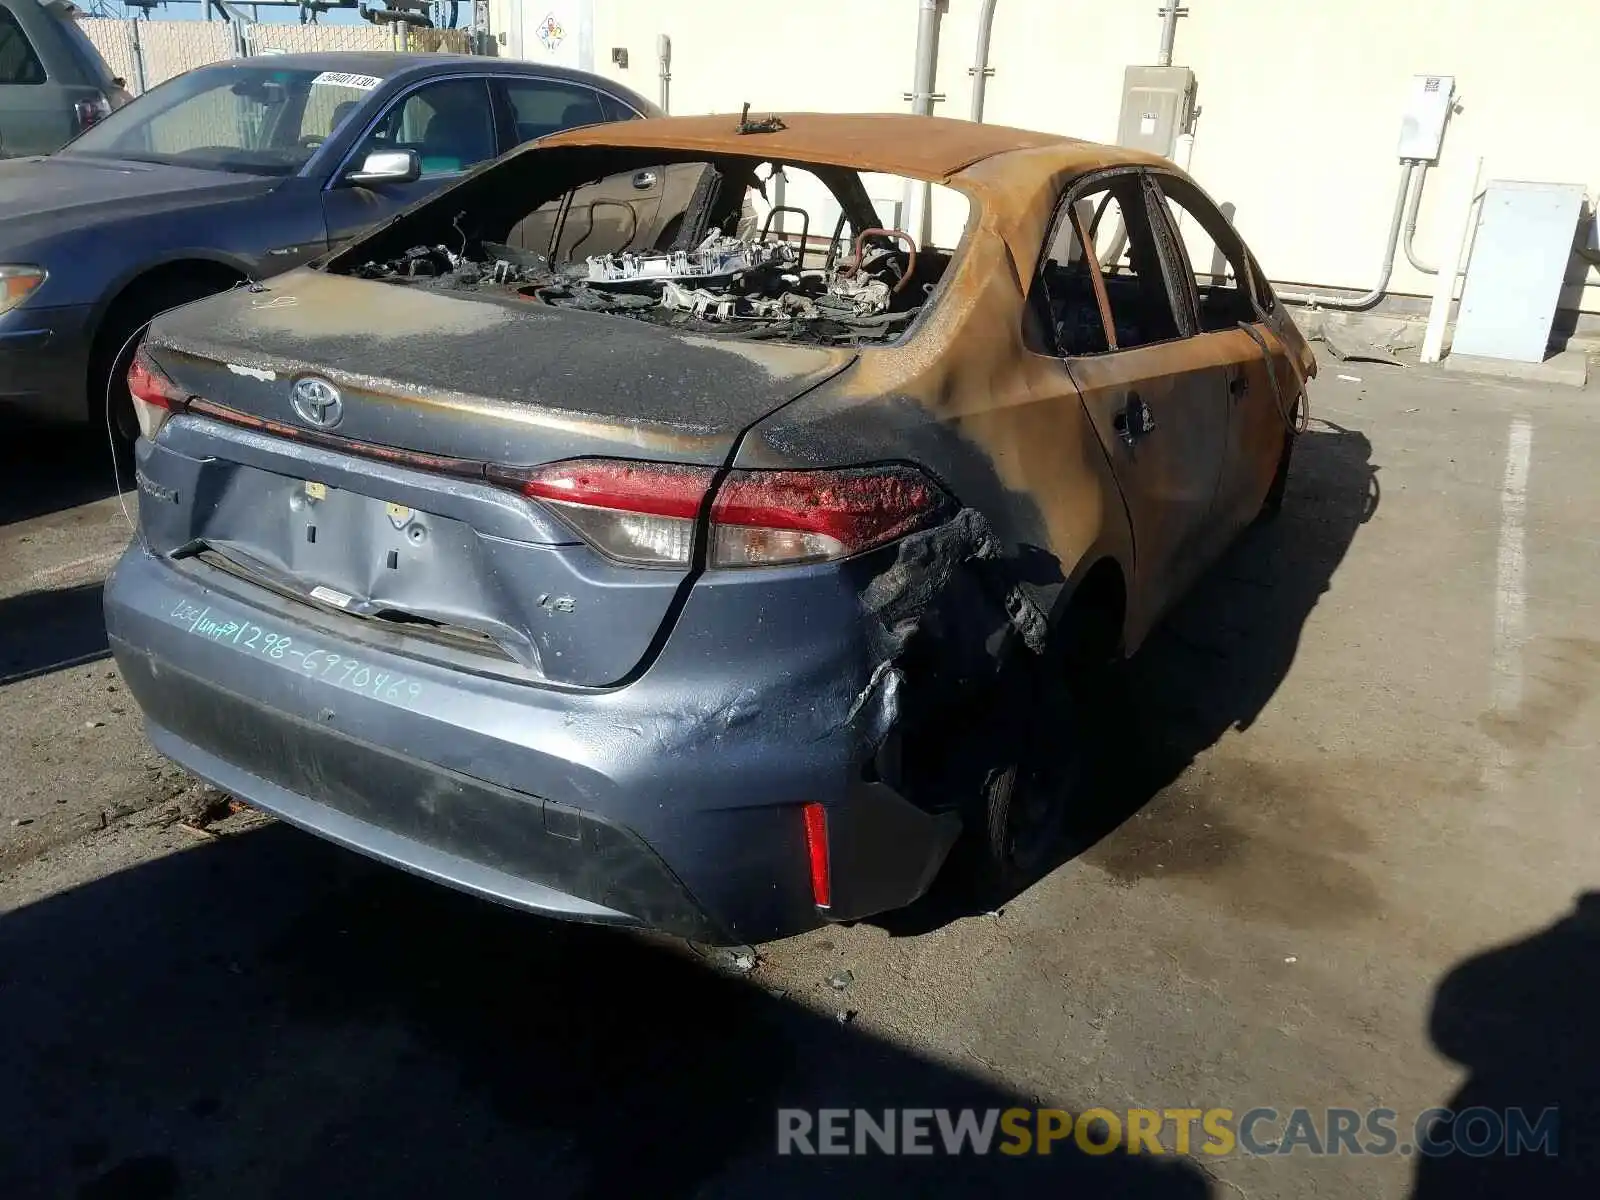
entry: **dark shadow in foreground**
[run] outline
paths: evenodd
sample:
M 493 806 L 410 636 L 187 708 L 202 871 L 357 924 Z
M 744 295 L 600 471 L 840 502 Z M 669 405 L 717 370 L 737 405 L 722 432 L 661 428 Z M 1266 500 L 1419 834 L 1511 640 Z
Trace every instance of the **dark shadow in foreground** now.
M 1435 1128 L 1429 1142 L 1486 1149 L 1481 1157 L 1461 1152 L 1419 1158 L 1412 1200 L 1523 1200 L 1576 1200 L 1600 1195 L 1600 1025 L 1596 1019 L 1596 996 L 1600 994 L 1600 892 L 1581 895 L 1571 913 L 1525 941 L 1491 950 L 1456 967 L 1437 987 L 1430 1020 L 1430 1034 L 1438 1051 L 1470 1070 L 1468 1079 L 1447 1104 L 1456 1117 Z M 1537 1132 L 1542 1113 L 1555 1107 L 1554 1154 L 1546 1154 L 1536 1138 L 1525 1138 L 1517 1155 L 1506 1144 L 1489 1145 L 1493 1131 L 1520 1122 Z M 1488 1110 L 1487 1116 L 1470 1117 L 1472 1109 Z
M 1025 1107 L 1032 1099 L 919 1057 L 872 1034 L 768 993 L 760 976 L 726 977 L 683 949 L 612 931 L 551 923 L 461 897 L 276 826 L 140 865 L 0 917 L 0 1190 L 9 1199 L 70 1195 L 96 1198 L 346 1196 L 581 1196 L 1048 1195 L 1188 1198 L 1208 1195 L 1207 1180 L 1188 1162 L 1082 1154 L 1058 1143 L 1050 1157 L 808 1158 L 776 1156 L 778 1108 Z
M 0 686 L 110 656 L 104 621 L 102 585 L 97 583 L 45 591 L 33 591 L 0 600 Z
M 110 447 L 105 429 L 68 424 L 51 424 L 9 415 L 7 435 L 0 443 L 0 526 L 99 500 L 117 494 Z M 123 487 L 132 487 L 131 468 L 124 467 Z
M 1210 824 L 1159 811 L 1153 801 L 1228 730 L 1246 730 L 1256 721 L 1287 675 L 1299 647 L 1301 633 L 1360 529 L 1379 507 L 1380 491 L 1369 439 L 1359 432 L 1316 419 L 1296 444 L 1285 504 L 1278 518 L 1250 527 L 1124 665 L 1079 682 L 1074 727 L 1061 733 L 1084 750 L 1087 776 L 1070 807 L 1068 836 L 1056 864 L 1087 854 L 1119 877 L 1135 876 L 1163 859 L 1172 868 L 1172 844 L 1216 841 L 1227 814 Z M 873 919 L 895 935 L 914 935 L 1010 901 L 1011 895 L 978 895 L 951 871 L 913 908 Z M 1113 849 L 1100 844 L 1114 832 L 1119 836 Z

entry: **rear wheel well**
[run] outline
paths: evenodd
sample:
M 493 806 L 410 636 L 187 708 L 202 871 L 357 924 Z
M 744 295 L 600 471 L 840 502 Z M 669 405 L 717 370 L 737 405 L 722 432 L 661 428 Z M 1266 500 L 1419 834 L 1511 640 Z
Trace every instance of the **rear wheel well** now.
M 221 292 L 244 280 L 244 274 L 236 269 L 211 260 L 196 259 L 170 262 L 153 268 L 127 282 L 108 305 L 96 331 L 89 363 L 91 406 L 95 403 L 96 384 L 99 376 L 134 328 L 145 323 L 153 314 L 151 308 L 175 293 L 185 294 L 207 288 Z M 114 337 L 117 345 L 109 345 Z
M 1057 634 L 1062 655 L 1068 666 L 1073 668 L 1103 665 L 1118 656 L 1122 650 L 1127 598 L 1126 584 L 1121 566 L 1110 557 L 1096 561 L 1083 576 L 1075 588 L 1059 621 Z
M 114 378 L 128 367 L 128 344 L 145 324 L 162 311 L 231 288 L 246 278 L 239 270 L 211 260 L 179 260 L 158 266 L 127 282 L 108 305 L 95 333 L 87 361 L 86 395 L 90 424 L 109 422 L 114 438 L 129 447 L 137 431 L 126 389 Z

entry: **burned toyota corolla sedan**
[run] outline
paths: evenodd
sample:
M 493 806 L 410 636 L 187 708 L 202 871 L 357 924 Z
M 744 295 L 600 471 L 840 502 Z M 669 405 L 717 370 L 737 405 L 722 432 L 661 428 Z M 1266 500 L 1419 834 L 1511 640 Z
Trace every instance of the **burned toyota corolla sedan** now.
M 1039 133 L 919 117 L 799 115 L 660 119 L 568 131 L 506 156 L 309 268 L 179 309 L 155 321 L 130 373 L 144 435 L 137 448 L 141 530 L 105 590 L 110 641 L 158 749 L 217 786 L 334 841 L 465 890 L 559 917 L 655 927 L 705 939 L 756 940 L 905 905 L 925 890 L 965 834 L 972 863 L 1013 884 L 1044 864 L 1073 790 L 1072 706 L 1040 700 L 1082 663 L 1127 652 L 1239 530 L 1280 502 L 1311 357 L 1248 251 L 1200 189 L 1165 160 Z M 683 169 L 698 180 L 683 221 L 664 241 L 612 184 Z M 902 202 L 931 214 L 929 240 L 895 228 Z

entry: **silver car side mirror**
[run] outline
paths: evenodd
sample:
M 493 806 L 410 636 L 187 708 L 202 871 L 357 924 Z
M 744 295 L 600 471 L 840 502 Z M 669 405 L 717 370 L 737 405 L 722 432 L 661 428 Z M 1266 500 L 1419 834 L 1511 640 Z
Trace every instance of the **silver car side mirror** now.
M 344 180 L 348 184 L 361 185 L 409 183 L 420 178 L 422 171 L 420 158 L 414 150 L 382 151 L 369 153 L 359 167 L 345 175 Z

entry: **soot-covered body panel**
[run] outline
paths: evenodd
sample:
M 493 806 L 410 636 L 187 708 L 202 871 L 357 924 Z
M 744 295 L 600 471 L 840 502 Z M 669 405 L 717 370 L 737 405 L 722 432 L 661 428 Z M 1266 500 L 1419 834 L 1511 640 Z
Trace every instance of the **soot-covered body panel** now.
M 247 415 L 296 422 L 290 394 L 295 379 L 308 374 L 324 375 L 349 393 L 337 431 L 346 438 L 505 463 L 535 462 L 609 448 L 663 459 L 721 463 L 741 431 L 755 420 L 849 364 L 851 352 L 813 347 L 725 344 L 593 314 L 512 300 L 500 303 L 310 271 L 298 271 L 256 289 L 241 288 L 166 315 L 154 324 L 148 341 L 156 358 L 186 391 Z

